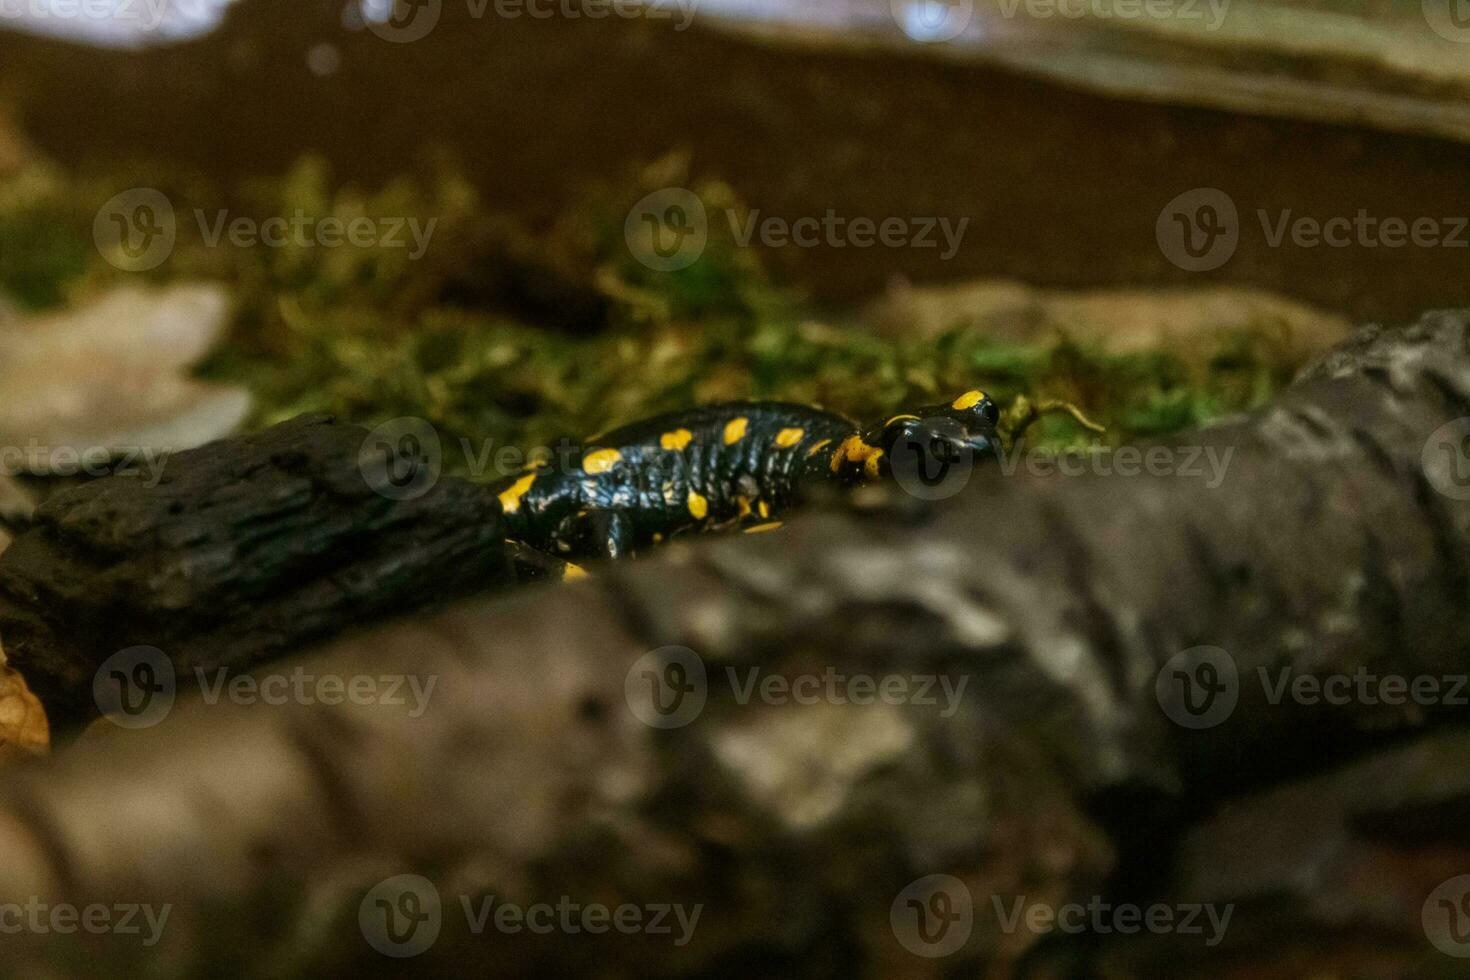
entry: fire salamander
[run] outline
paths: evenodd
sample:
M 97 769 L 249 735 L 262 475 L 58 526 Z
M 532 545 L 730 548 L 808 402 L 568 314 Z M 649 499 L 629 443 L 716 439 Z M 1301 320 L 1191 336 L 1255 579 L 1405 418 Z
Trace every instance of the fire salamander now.
M 997 406 L 985 393 L 973 389 L 944 404 L 920 407 L 866 428 L 842 416 L 803 405 L 775 402 L 730 402 L 662 415 L 610 431 L 564 453 L 558 461 L 525 469 L 494 484 L 510 534 L 524 545 L 565 558 L 621 558 L 682 531 L 744 526 L 751 531 L 776 526 L 773 518 L 800 500 L 807 481 L 824 480 L 847 486 L 887 478 L 894 448 L 902 439 L 940 462 L 955 462 L 967 454 L 993 456 L 999 453 Z

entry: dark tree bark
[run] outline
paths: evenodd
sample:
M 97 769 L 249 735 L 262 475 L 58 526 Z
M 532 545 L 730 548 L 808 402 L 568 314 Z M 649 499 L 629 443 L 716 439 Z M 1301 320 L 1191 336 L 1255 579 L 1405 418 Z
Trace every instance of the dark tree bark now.
M 517 582 L 516 550 L 505 547 L 498 502 L 483 487 L 424 470 L 424 483 L 397 488 L 377 478 L 370 455 L 359 465 L 368 432 L 321 416 L 305 416 L 252 435 L 222 441 L 166 459 L 157 485 L 142 471 L 87 482 L 49 498 L 34 514 L 33 524 L 0 558 L 0 636 L 7 654 L 61 726 L 93 716 L 92 678 L 99 665 L 118 650 L 146 644 L 164 652 L 183 676 L 195 668 L 241 668 L 381 616 Z
M 382 967 L 379 881 L 408 872 L 427 876 L 440 899 L 441 932 L 425 953 L 397 964 L 413 975 L 523 975 L 538 969 L 605 975 L 778 974 L 899 976 L 1061 974 L 1079 964 L 1180 962 L 1165 948 L 1122 949 L 1096 936 L 1061 943 L 1007 923 L 995 906 L 1264 894 L 1286 840 L 1362 834 L 1356 815 L 1382 812 L 1398 833 L 1430 841 L 1455 833 L 1458 796 L 1374 785 L 1399 763 L 1429 777 L 1455 753 L 1463 708 L 1273 700 L 1257 673 L 1463 675 L 1470 523 L 1443 427 L 1470 412 L 1470 314 L 1439 313 L 1403 330 L 1368 332 L 1318 365 L 1262 412 L 1179 439 L 1166 471 L 1124 474 L 1115 455 L 1074 476 L 979 470 L 955 499 L 930 507 L 894 491 L 865 495 L 854 508 L 806 515 L 777 533 L 677 547 L 658 559 L 598 569 L 590 581 L 508 600 L 476 599 L 341 640 L 307 659 L 260 667 L 339 679 L 407 677 L 431 694 L 425 703 L 231 705 L 184 698 L 156 727 L 87 739 L 50 765 L 12 771 L 0 791 L 0 899 L 173 903 L 162 941 L 145 949 L 134 936 L 94 940 L 114 971 L 331 972 Z M 703 905 L 690 942 L 672 935 L 473 930 L 460 899 L 508 901 Z M 824 694 L 808 704 L 745 694 L 751 668 L 768 677 L 939 678 L 960 696 L 861 703 Z M 1207 868 L 1209 807 L 1286 781 L 1311 779 L 1287 807 L 1294 821 L 1240 821 L 1263 847 L 1233 846 Z M 1206 680 L 1183 650 L 1219 647 L 1234 678 L 1235 710 L 1196 731 L 1168 692 L 1176 670 Z M 944 911 L 916 881 L 940 873 L 973 914 L 957 948 L 931 959 L 910 907 Z M 1464 848 L 1421 847 L 1411 875 L 1386 860 L 1371 870 L 1407 893 L 1460 873 Z M 0 947 L 0 964 L 19 973 L 64 961 L 46 936 L 19 935 Z M 1422 894 L 1371 911 L 1396 942 L 1413 936 Z M 1324 962 L 1360 941 L 1366 905 L 1346 903 L 1340 932 L 1315 950 Z M 658 677 L 690 686 L 668 729 L 649 725 Z M 1230 454 L 1218 484 L 1179 471 L 1192 451 Z M 1409 739 L 1421 746 L 1336 777 L 1318 774 Z M 1409 955 L 1422 976 L 1448 975 L 1428 938 Z M 1270 905 L 1242 911 L 1268 936 Z M 1228 956 L 1199 976 L 1234 976 Z

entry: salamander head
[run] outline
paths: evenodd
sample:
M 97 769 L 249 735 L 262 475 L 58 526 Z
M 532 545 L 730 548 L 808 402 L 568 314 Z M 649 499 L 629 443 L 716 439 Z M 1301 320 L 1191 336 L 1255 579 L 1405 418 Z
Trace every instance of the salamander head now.
M 905 456 L 926 468 L 951 466 L 987 457 L 998 456 L 1001 450 L 996 428 L 999 417 L 998 406 L 983 392 L 971 389 L 946 403 L 922 406 L 892 416 L 844 442 L 834 455 L 831 467 L 833 472 L 867 480 L 889 477 L 893 460 Z

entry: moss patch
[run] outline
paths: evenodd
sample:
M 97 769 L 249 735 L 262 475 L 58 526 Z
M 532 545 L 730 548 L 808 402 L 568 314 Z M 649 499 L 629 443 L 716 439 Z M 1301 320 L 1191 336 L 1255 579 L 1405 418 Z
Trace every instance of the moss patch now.
M 1186 361 L 1167 351 L 1115 356 L 1055 337 L 1035 344 L 1003 343 L 966 328 L 919 340 L 875 336 L 844 312 L 814 309 L 791 285 L 773 283 L 753 250 L 737 247 L 723 221 L 710 221 L 710 241 L 699 261 L 679 272 L 657 273 L 635 262 L 622 237 L 627 210 L 650 189 L 684 183 L 683 161 L 673 158 L 588 193 L 545 228 L 525 229 L 502 219 L 449 165 L 430 168 L 371 191 L 336 184 L 321 163 L 306 159 L 278 180 L 222 189 L 195 174 L 150 179 L 174 204 L 178 244 L 150 279 L 209 278 L 229 282 L 238 300 L 232 337 L 201 369 L 209 377 L 246 382 L 259 397 L 255 423 L 266 424 L 318 409 L 368 424 L 403 415 L 425 418 L 447 439 L 528 449 L 697 402 L 734 398 L 778 398 L 818 404 L 863 420 L 981 386 L 1003 401 L 1018 395 L 1069 400 L 1108 428 L 1107 443 L 1166 434 L 1265 402 L 1296 368 L 1250 330 L 1215 338 L 1211 355 Z M 60 176 L 38 163 L 16 178 L 0 201 L 0 288 L 31 307 L 52 305 L 137 277 L 109 266 L 90 239 L 97 206 L 134 180 L 89 175 Z M 327 248 L 308 242 L 241 248 L 203 234 L 223 214 L 262 220 L 270 216 L 434 222 L 429 248 L 416 260 L 406 247 L 378 243 Z M 1096 440 L 1066 417 L 1047 418 L 1032 434 L 1033 445 L 1057 448 Z M 542 310 L 593 310 L 576 325 L 527 313 L 521 299 L 534 293 Z M 726 186 L 709 182 L 694 188 L 711 210 L 740 207 Z M 445 462 L 463 469 L 462 454 L 450 453 Z

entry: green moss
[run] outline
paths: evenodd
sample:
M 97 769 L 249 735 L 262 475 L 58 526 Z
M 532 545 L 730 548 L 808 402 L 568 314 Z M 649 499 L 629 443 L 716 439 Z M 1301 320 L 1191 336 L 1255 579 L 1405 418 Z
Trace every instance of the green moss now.
M 673 157 L 623 181 L 592 190 L 549 227 L 530 231 L 494 214 L 451 166 L 435 166 L 372 191 L 336 184 L 324 165 L 307 158 L 278 180 L 222 189 L 194 174 L 152 180 L 174 200 L 179 239 L 168 261 L 148 278 L 214 278 L 230 284 L 238 303 L 232 337 L 201 369 L 207 377 L 245 382 L 259 397 L 255 423 L 268 424 L 305 411 L 328 411 L 367 425 L 398 416 L 425 417 L 447 438 L 528 449 L 697 402 L 733 398 L 778 398 L 820 404 L 863 420 L 979 385 L 1004 401 L 1017 395 L 1068 400 L 1108 427 L 1108 443 L 1166 434 L 1260 404 L 1285 381 L 1293 367 L 1253 332 L 1218 337 L 1215 356 L 1186 363 L 1167 351 L 1114 356 L 1061 339 L 1029 345 L 1000 342 L 967 328 L 910 341 L 875 335 L 841 314 L 823 314 L 766 276 L 753 250 L 740 248 L 722 222 L 710 222 L 709 243 L 699 261 L 680 272 L 658 273 L 635 262 L 623 240 L 623 217 L 649 188 L 687 184 L 681 161 Z M 105 264 L 89 240 L 96 205 L 127 182 L 49 174 L 0 199 L 0 287 L 33 306 L 135 279 Z M 434 220 L 431 248 L 417 261 L 403 247 L 311 244 L 242 248 L 208 242 L 197 225 L 216 221 L 226 207 L 230 216 L 294 215 Z M 605 322 L 573 331 L 532 323 L 501 301 L 530 262 L 542 283 L 603 308 Z M 1096 440 L 1072 421 L 1050 417 L 1031 434 L 1034 446 L 1059 447 Z M 695 184 L 712 213 L 740 206 L 723 184 Z

